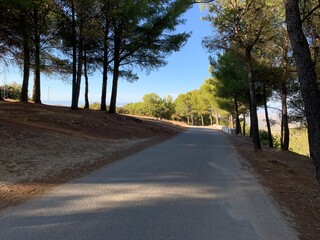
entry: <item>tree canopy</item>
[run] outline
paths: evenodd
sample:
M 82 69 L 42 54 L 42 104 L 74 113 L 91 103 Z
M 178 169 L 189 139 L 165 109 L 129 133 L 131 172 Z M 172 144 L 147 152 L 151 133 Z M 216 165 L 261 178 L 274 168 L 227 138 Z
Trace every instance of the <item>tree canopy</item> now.
M 96 71 L 98 67 L 102 69 L 102 85 L 101 110 L 106 110 L 106 95 L 108 75 L 112 74 L 112 88 L 110 108 L 110 112 L 115 113 L 119 76 L 131 81 L 137 80 L 137 76 L 134 72 L 135 68 L 148 72 L 165 65 L 167 56 L 180 49 L 186 42 L 191 33 L 175 31 L 177 26 L 186 22 L 180 16 L 192 6 L 192 1 L 176 0 L 154 1 L 137 0 L 139 1 L 125 0 L 118 1 L 110 0 L 92 0 L 72 1 L 58 0 L 24 1 L 16 0 L 14 1 L 0 1 L 0 55 L 2 59 L 12 60 L 18 65 L 23 65 L 23 79 L 21 101 L 28 101 L 28 94 L 30 70 L 34 70 L 34 82 L 33 101 L 41 104 L 40 79 L 41 73 L 62 73 L 70 75 L 72 80 L 72 109 L 77 109 L 82 78 L 86 78 L 86 105 L 88 105 L 89 73 Z

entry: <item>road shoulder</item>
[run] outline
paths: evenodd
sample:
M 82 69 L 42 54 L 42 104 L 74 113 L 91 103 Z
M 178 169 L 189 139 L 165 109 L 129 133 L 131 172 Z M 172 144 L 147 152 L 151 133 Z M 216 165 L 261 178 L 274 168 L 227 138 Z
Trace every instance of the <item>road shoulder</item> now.
M 300 239 L 305 240 L 315 240 L 319 239 L 320 233 L 320 201 L 319 186 L 315 178 L 315 173 L 313 164 L 310 158 L 290 152 L 285 152 L 264 147 L 262 152 L 258 151 L 254 151 L 251 139 L 246 137 L 233 135 L 228 135 L 230 141 L 235 147 L 242 159 L 247 162 L 250 169 L 257 177 L 261 183 L 270 193 L 277 202 L 283 212 L 296 228 L 300 235 Z

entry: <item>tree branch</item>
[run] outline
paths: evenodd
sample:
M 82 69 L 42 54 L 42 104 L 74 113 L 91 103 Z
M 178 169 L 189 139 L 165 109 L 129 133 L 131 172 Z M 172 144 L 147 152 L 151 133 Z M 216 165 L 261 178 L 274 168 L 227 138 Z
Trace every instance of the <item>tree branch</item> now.
M 203 1 L 192 1 L 191 4 L 204 3 L 210 3 L 214 1 L 215 0 L 205 0 Z
M 310 16 L 312 15 L 314 11 L 316 11 L 320 6 L 320 2 L 319 4 L 315 6 L 312 10 L 308 12 L 306 16 L 301 20 L 303 22 Z

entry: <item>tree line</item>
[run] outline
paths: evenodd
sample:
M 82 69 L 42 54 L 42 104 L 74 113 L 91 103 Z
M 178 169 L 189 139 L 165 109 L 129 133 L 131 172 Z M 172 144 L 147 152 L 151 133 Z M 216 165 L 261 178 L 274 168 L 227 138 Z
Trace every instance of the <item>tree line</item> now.
M 111 74 L 112 87 L 109 111 L 115 113 L 119 77 L 132 81 L 139 79 L 133 70 L 139 68 L 144 71 L 150 71 L 166 64 L 165 58 L 171 53 L 179 50 L 186 42 L 191 34 L 185 32 L 181 33 L 175 33 L 176 26 L 186 21 L 180 17 L 184 12 L 189 9 L 193 1 L 179 0 L 149 1 L 141 0 L 135 1 L 127 0 L 32 0 L 28 1 L 20 0 L 0 0 L 0 59 L 2 64 L 14 64 L 22 68 L 23 77 L 20 101 L 24 102 L 28 101 L 29 76 L 32 70 L 34 75 L 33 83 L 32 100 L 36 103 L 41 103 L 41 74 L 52 74 L 63 79 L 71 76 L 72 88 L 72 100 L 71 108 L 75 110 L 78 108 L 79 96 L 81 83 L 83 77 L 85 82 L 85 107 L 89 108 L 89 101 L 88 96 L 90 75 L 97 71 L 101 71 L 101 110 L 106 110 L 106 98 L 108 78 Z
M 232 118 L 230 122 L 230 112 L 224 108 L 225 99 L 217 97 L 215 83 L 211 77 L 202 84 L 200 88 L 178 95 L 176 99 L 169 95 L 162 98 L 155 93 L 145 94 L 141 102 L 129 103 L 119 108 L 119 112 L 127 114 L 153 117 L 159 119 L 175 120 L 182 121 L 190 125 L 202 125 L 202 126 L 215 124 L 232 125 Z
M 289 138 L 288 118 L 288 105 L 296 110 L 296 118 L 305 118 L 308 130 L 308 137 L 310 149 L 310 155 L 316 166 L 316 177 L 320 182 L 320 94 L 318 77 L 320 72 L 319 63 L 319 18 L 320 5 L 318 1 L 313 0 L 305 1 L 287 0 L 283 1 L 275 0 L 251 0 L 247 1 L 235 0 L 215 0 L 202 6 L 208 11 L 204 19 L 209 22 L 214 29 L 214 34 L 204 38 L 203 44 L 212 55 L 211 62 L 213 74 L 222 85 L 230 85 L 227 89 L 232 96 L 234 103 L 235 119 L 239 114 L 236 106 L 245 106 L 249 112 L 250 118 L 251 134 L 255 150 L 261 150 L 257 112 L 257 108 L 260 100 L 265 105 L 266 117 L 268 114 L 266 100 L 277 93 L 281 101 L 281 140 L 283 149 L 287 151 Z M 247 84 L 243 91 L 238 91 L 241 83 Z M 239 129 L 238 119 L 236 121 L 236 129 Z M 220 53 L 218 57 L 215 57 L 216 53 Z M 227 92 L 220 92 L 221 96 Z

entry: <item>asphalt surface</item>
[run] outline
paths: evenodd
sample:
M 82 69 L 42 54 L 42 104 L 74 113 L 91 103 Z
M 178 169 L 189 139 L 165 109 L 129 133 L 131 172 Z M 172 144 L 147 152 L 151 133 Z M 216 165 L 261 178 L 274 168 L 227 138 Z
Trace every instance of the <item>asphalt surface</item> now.
M 294 240 L 298 238 L 296 233 L 274 202 L 258 183 L 254 176 L 248 171 L 246 165 L 242 163 L 224 133 L 210 129 L 196 128 L 191 129 L 161 144 L 154 146 L 99 170 L 85 177 L 57 187 L 45 195 L 21 205 L 0 212 L 0 240 L 7 240 L 51 240 L 80 240 L 84 239 L 97 240 L 219 240 L 256 240 L 260 239 L 271 240 Z

